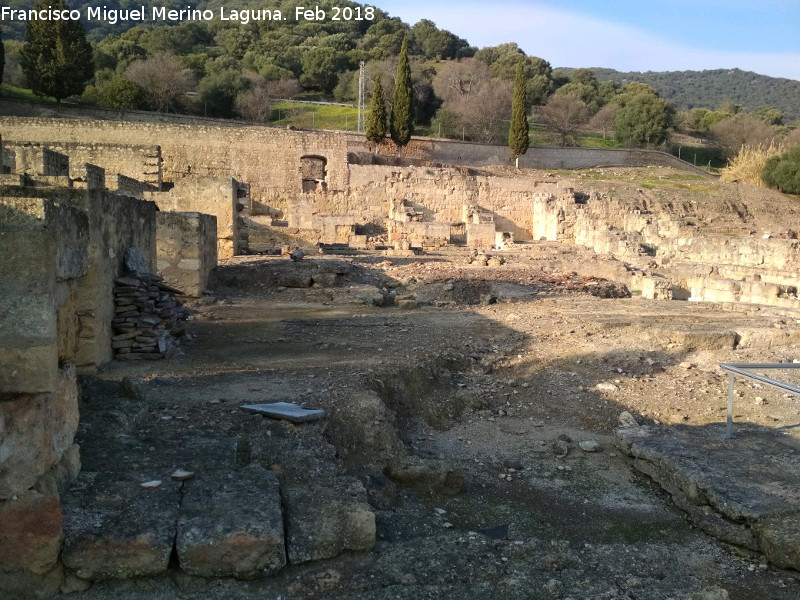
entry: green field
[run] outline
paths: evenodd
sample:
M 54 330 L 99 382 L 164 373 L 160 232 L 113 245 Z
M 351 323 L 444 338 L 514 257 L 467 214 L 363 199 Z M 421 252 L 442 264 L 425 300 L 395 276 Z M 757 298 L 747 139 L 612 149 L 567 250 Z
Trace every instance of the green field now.
M 358 111 L 356 107 L 335 105 L 312 104 L 286 101 L 274 104 L 272 117 L 270 123 L 274 125 L 292 126 L 299 128 L 308 128 L 351 131 L 357 130 Z

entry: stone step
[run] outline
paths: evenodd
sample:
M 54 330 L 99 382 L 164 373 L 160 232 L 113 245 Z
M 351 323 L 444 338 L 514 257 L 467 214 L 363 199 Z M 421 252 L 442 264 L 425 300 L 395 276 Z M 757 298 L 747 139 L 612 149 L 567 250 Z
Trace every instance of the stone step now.
M 286 552 L 279 480 L 274 473 L 258 465 L 250 465 L 239 471 L 223 473 L 201 474 L 185 483 L 178 518 L 175 544 L 180 567 L 189 574 L 207 577 L 231 577 L 247 579 L 274 574 L 286 565 Z
M 267 420 L 261 435 L 254 433 L 242 449 L 233 438 L 188 431 L 163 430 L 157 433 L 145 427 L 113 432 L 104 440 L 100 430 L 93 430 L 84 458 L 84 470 L 62 499 L 65 539 L 62 560 L 68 574 L 83 580 L 95 581 L 157 575 L 176 563 L 184 571 L 194 576 L 250 579 L 273 575 L 287 565 L 331 558 L 347 550 L 369 550 L 376 542 L 375 516 L 366 500 L 366 491 L 358 479 L 341 474 L 334 451 L 318 427 L 284 424 Z M 176 469 L 185 470 L 177 480 L 170 478 Z M 275 436 L 265 434 L 275 428 Z

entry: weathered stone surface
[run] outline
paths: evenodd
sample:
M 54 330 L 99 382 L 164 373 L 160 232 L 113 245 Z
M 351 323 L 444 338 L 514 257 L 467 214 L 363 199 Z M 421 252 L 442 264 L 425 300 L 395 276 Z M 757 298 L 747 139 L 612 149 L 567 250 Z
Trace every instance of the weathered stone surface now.
M 386 475 L 400 485 L 426 495 L 438 494 L 451 495 L 457 495 L 463 487 L 464 477 L 463 473 L 459 470 L 446 465 L 431 461 L 407 462 L 390 465 L 385 469 Z
M 50 599 L 57 595 L 64 579 L 64 572 L 62 564 L 58 564 L 46 573 L 37 574 L 26 571 L 6 572 L 0 571 L 0 598 L 11 600 Z
M 373 391 L 364 391 L 353 394 L 346 402 L 335 403 L 331 408 L 329 420 L 331 426 L 328 431 L 334 442 L 338 451 L 352 463 L 368 463 L 387 464 L 396 457 L 404 454 L 403 444 L 397 434 L 396 415 L 386 405 L 379 395 Z
M 0 502 L 0 572 L 26 571 L 38 575 L 46 574 L 56 566 L 62 537 L 62 515 L 61 506 L 58 496 L 46 496 L 34 491 L 28 491 L 15 500 Z
M 136 247 L 132 246 L 125 249 L 123 263 L 126 269 L 131 272 L 141 274 L 152 273 L 150 266 L 141 251 Z
M 56 278 L 56 250 L 52 232 L 42 230 L 0 231 L 0 275 L 4 284 L 0 287 L 0 396 L 18 393 L 36 393 L 51 392 L 55 389 L 58 352 L 56 333 L 56 309 L 53 296 Z
M 275 474 L 257 465 L 251 465 L 241 471 L 203 474 L 185 483 L 177 530 L 176 547 L 181 568 L 192 575 L 211 577 L 233 577 L 246 579 L 273 574 L 286 565 L 286 557 L 279 485 Z
M 634 458 L 634 466 L 660 483 L 698 526 L 708 533 L 726 541 L 761 551 L 777 566 L 800 569 L 800 528 L 798 524 L 800 505 L 800 460 L 791 439 L 774 430 L 741 424 L 737 428 L 737 440 L 727 441 L 720 438 L 725 426 L 689 427 L 643 427 L 617 429 L 617 436 L 620 447 Z
M 310 271 L 300 271 L 298 272 L 282 272 L 278 274 L 277 281 L 277 285 L 289 288 L 307 288 L 312 286 L 312 275 Z
M 197 297 L 207 288 L 210 271 L 217 266 L 217 220 L 215 216 L 193 212 L 161 212 L 156 214 L 157 230 L 157 265 L 159 273 L 169 285 L 180 290 L 184 294 Z
M 66 492 L 72 481 L 74 481 L 80 471 L 80 448 L 77 444 L 73 444 L 64 454 L 59 463 L 55 465 L 37 481 L 33 489 L 45 495 L 59 496 Z
M 759 548 L 770 562 L 779 567 L 791 569 L 800 570 L 800 512 L 795 512 L 762 519 L 754 526 L 755 533 Z
M 343 477 L 328 485 L 321 481 L 315 481 L 304 484 L 297 482 L 284 485 L 281 490 L 287 525 L 286 535 L 289 563 L 295 564 L 335 557 L 344 550 L 365 551 L 373 548 L 376 538 L 375 516 L 366 501 L 366 493 L 361 483 L 351 478 Z
M 167 569 L 174 541 L 180 500 L 180 483 L 168 480 L 157 490 L 146 491 L 139 488 L 138 483 L 130 480 L 112 481 L 104 480 L 96 473 L 84 472 L 79 477 L 72 489 L 63 499 L 65 519 L 65 543 L 62 557 L 65 567 L 82 579 L 94 580 L 117 579 L 157 574 Z
M 0 402 L 0 468 L 0 499 L 5 499 L 31 488 L 37 480 L 59 462 L 64 454 L 72 445 L 78 423 L 78 405 L 76 377 L 74 367 L 70 366 L 58 371 L 55 393 L 24 396 L 17 400 Z
M 41 494 L 32 490 L 23 494 L 16 500 L 0 502 L 0 598 L 18 599 L 33 598 L 48 598 L 57 593 L 63 579 L 63 570 L 58 560 L 62 537 L 62 511 L 58 496 Z

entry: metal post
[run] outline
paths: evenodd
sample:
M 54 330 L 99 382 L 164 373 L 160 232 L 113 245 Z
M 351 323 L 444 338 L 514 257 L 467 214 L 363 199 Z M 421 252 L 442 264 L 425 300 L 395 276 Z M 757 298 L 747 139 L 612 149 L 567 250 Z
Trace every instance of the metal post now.
M 728 393 L 727 416 L 726 432 L 723 434 L 722 438 L 728 440 L 735 439 L 735 435 L 733 433 L 733 415 L 734 393 L 734 374 L 729 371 L 728 378 Z
M 365 129 L 365 99 L 366 95 L 365 86 L 365 62 L 360 60 L 359 67 L 359 83 L 358 102 L 357 125 L 357 131 L 362 133 Z

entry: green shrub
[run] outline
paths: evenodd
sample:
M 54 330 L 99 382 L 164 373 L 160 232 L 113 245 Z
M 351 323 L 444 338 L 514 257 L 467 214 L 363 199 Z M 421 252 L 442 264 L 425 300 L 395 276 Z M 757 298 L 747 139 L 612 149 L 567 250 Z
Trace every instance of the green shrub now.
M 785 193 L 796 194 L 800 194 L 800 145 L 791 148 L 782 155 L 772 157 L 767 160 L 761 174 L 762 180 L 768 185 L 776 188 Z

